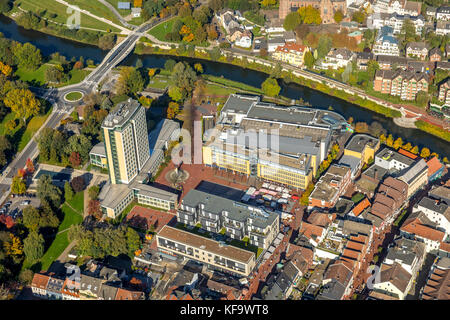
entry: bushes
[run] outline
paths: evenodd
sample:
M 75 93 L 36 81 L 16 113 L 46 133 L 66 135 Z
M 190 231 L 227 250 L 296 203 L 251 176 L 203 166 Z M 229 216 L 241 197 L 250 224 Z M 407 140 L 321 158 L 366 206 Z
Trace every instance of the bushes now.
M 419 129 L 431 134 L 439 137 L 447 141 L 450 141 L 450 132 L 439 127 L 426 122 L 422 120 L 419 120 L 415 122 L 416 127 Z

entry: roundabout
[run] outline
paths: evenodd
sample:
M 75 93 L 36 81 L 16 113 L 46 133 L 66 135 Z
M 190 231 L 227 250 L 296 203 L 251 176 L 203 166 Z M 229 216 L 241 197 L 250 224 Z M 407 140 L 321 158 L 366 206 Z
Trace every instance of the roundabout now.
M 64 100 L 67 102 L 77 102 L 81 100 L 84 96 L 84 93 L 80 91 L 71 91 L 64 95 Z

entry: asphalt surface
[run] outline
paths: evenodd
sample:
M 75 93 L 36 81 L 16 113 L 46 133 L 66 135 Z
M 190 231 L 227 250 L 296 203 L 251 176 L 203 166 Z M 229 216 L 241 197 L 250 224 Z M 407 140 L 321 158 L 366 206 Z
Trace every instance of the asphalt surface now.
M 129 54 L 140 37 L 158 21 L 152 23 L 146 24 L 138 28 L 110 52 L 101 64 L 83 81 L 79 84 L 57 89 L 35 88 L 29 88 L 39 97 L 45 99 L 53 104 L 53 110 L 44 127 L 55 128 L 59 126 L 60 122 L 66 114 L 70 114 L 75 107 L 82 104 L 82 100 L 75 102 L 66 101 L 65 97 L 69 92 L 77 91 L 86 94 L 92 92 L 104 77 Z M 33 138 L 23 150 L 5 169 L 0 179 L 0 200 L 4 197 L 10 188 L 11 182 L 18 169 L 25 167 L 28 158 L 32 159 L 38 152 L 37 142 Z

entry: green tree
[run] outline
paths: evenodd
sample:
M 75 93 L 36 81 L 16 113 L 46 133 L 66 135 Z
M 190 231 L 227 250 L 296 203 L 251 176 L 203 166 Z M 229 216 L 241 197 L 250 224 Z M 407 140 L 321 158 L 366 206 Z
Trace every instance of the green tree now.
M 18 43 L 13 47 L 14 56 L 19 67 L 29 70 L 33 71 L 39 68 L 42 63 L 42 56 L 40 50 L 33 45 L 29 43 L 22 44 Z
M 330 51 L 332 47 L 332 40 L 330 37 L 326 36 L 322 36 L 319 40 L 317 50 L 318 55 L 318 59 L 321 59 L 325 57 Z
M 182 101 L 184 97 L 183 98 L 183 93 L 181 89 L 175 86 L 170 86 L 168 92 L 169 97 L 173 100 L 177 102 Z
M 337 10 L 334 15 L 334 18 L 335 22 L 339 24 L 342 21 L 344 17 L 344 15 L 341 10 Z
M 354 12 L 352 16 L 352 21 L 354 21 L 361 24 L 362 23 L 363 23 L 366 17 L 364 10 L 361 10 Z
M 32 206 L 28 206 L 24 208 L 23 213 L 22 223 L 28 230 L 33 231 L 38 231 L 38 230 L 40 226 L 40 221 L 41 217 L 38 209 Z
M 11 188 L 11 192 L 14 194 L 18 194 L 20 195 L 25 193 L 26 191 L 26 186 L 25 182 L 22 178 L 18 176 L 14 176 L 12 180 Z
M 22 118 L 25 123 L 26 119 L 32 116 L 38 115 L 40 110 L 40 103 L 38 99 L 36 99 L 34 94 L 28 89 L 13 89 L 7 93 L 6 97 L 4 101 L 5 105 L 9 107 L 15 114 L 16 118 Z
M 64 187 L 64 196 L 66 201 L 69 201 L 73 199 L 74 193 L 74 192 L 69 182 L 67 181 L 66 180 Z
M 26 257 L 28 261 L 33 262 L 37 261 L 38 260 L 43 256 L 44 252 L 44 245 L 45 243 L 42 234 L 38 234 L 36 231 L 32 231 L 24 241 L 24 252 Z
M 168 71 L 172 72 L 174 67 L 176 63 L 176 61 L 172 59 L 168 59 L 168 61 L 167 59 L 164 65 L 164 69 Z
M 320 10 L 313 7 L 314 6 L 309 5 L 305 7 L 301 7 L 298 11 L 299 14 L 303 23 L 308 24 L 317 24 L 317 25 L 322 23 L 322 20 L 320 14 Z
M 45 174 L 40 176 L 38 181 L 37 184 L 37 195 L 41 201 L 46 201 L 50 203 L 55 207 L 59 207 L 61 203 L 62 193 L 60 189 L 54 185 L 52 184 L 52 180 L 50 176 Z
M 307 68 L 312 69 L 312 68 L 314 65 L 314 58 L 312 53 L 310 52 L 312 51 L 307 51 L 305 54 L 304 58 L 305 66 L 306 64 Z
M 300 14 L 297 12 L 290 12 L 285 18 L 283 24 L 284 29 L 288 31 L 293 30 L 299 25 L 301 24 L 302 20 Z
M 110 50 L 114 47 L 116 40 L 116 36 L 113 34 L 106 34 L 102 36 L 101 36 L 98 41 L 98 46 L 103 50 Z
M 377 61 L 373 60 L 369 60 L 367 66 L 367 72 L 369 76 L 369 79 L 374 79 L 376 71 L 379 70 L 379 65 Z
M 0 0 L 0 14 L 3 14 L 9 12 L 12 8 L 11 1 L 9 0 Z
M 424 147 L 425 148 L 422 148 L 420 155 L 420 157 L 425 158 L 431 157 L 430 156 L 430 150 L 428 148 Z
M 128 252 L 129 256 L 134 256 L 134 252 L 140 248 L 141 244 L 141 240 L 139 234 L 133 229 L 129 227 L 127 229 L 127 233 L 126 233 Z
M 264 93 L 264 94 L 269 96 L 274 97 L 278 96 L 281 90 L 281 88 L 278 84 L 277 80 L 273 78 L 267 78 L 262 84 L 261 88 Z

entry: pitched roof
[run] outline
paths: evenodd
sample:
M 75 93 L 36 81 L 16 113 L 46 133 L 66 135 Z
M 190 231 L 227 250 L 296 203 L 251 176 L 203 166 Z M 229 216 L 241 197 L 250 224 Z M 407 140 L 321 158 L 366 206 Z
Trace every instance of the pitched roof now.
M 314 240 L 322 236 L 325 230 L 324 228 L 316 225 L 311 224 L 307 222 L 303 221 L 300 229 L 299 233 L 304 235 L 305 236 L 309 239 L 313 239 Z
M 436 173 L 438 171 L 443 167 L 443 165 L 436 156 L 435 156 L 428 161 L 427 160 L 428 171 L 428 175 L 429 177 Z
M 366 197 L 356 205 L 352 210 L 353 213 L 356 217 L 368 207 L 371 205 L 371 204 L 367 197 Z
M 281 46 L 276 47 L 276 51 L 287 53 L 293 51 L 299 52 L 303 53 L 307 48 L 306 46 L 295 43 L 288 42 Z
M 48 282 L 50 278 L 49 276 L 44 274 L 39 273 L 35 273 L 32 282 L 32 287 L 35 287 L 41 289 L 46 289 L 47 287 Z
M 143 292 L 139 291 L 135 291 L 122 288 L 118 288 L 117 290 L 117 294 L 116 295 L 115 300 L 138 300 L 142 299 L 143 295 Z
M 411 276 L 408 271 L 406 271 L 399 263 L 394 263 L 393 265 L 388 267 L 384 270 L 382 270 L 380 274 L 380 282 L 389 282 L 402 292 L 404 293 L 408 286 Z
M 419 237 L 441 242 L 444 239 L 445 233 L 434 228 L 428 225 L 429 223 L 423 213 L 419 211 L 411 217 L 407 219 L 401 228 L 402 231 L 419 236 Z

